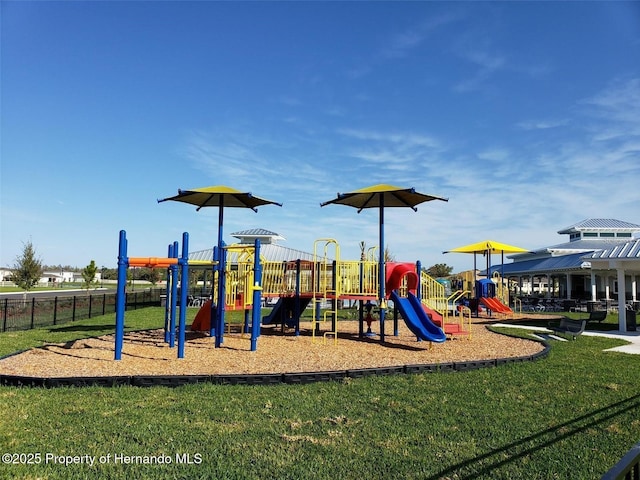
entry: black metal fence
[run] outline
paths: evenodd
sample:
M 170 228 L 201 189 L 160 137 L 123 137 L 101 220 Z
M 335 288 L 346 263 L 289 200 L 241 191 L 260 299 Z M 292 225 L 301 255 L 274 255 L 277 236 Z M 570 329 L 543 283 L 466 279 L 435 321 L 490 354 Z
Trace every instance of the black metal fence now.
M 640 477 L 640 442 L 632 447 L 630 451 L 613 467 L 603 476 L 602 475 L 601 480 L 638 480 Z
M 6 298 L 0 299 L 0 332 L 32 329 L 44 326 L 56 325 L 116 312 L 116 293 L 85 293 L 74 296 L 37 297 L 27 298 Z M 166 291 L 162 288 L 127 293 L 125 302 L 127 310 L 161 305 L 161 297 Z

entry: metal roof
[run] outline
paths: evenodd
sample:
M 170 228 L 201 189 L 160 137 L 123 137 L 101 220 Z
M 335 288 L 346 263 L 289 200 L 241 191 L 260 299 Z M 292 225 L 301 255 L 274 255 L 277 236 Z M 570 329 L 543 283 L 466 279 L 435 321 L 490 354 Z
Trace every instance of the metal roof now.
M 627 238 L 606 238 L 600 237 L 598 238 L 590 238 L 584 239 L 584 238 L 547 247 L 540 250 L 551 252 L 555 250 L 570 251 L 572 250 L 576 252 L 580 251 L 584 252 L 589 251 L 598 250 L 615 247 L 617 245 L 624 244 L 630 240 Z
M 261 228 L 253 228 L 255 229 L 250 229 L 233 233 L 231 234 L 233 237 L 240 238 L 252 237 L 256 238 L 265 237 L 272 237 L 278 239 L 284 239 L 284 237 L 277 233 Z
M 507 258 L 513 259 L 515 263 L 521 263 L 531 259 L 535 259 L 536 255 L 544 255 L 550 253 L 557 256 L 578 253 L 585 254 L 592 251 L 615 247 L 617 245 L 624 244 L 630 240 L 627 238 L 607 238 L 600 237 L 596 238 L 584 238 L 537 249 L 529 253 L 507 255 Z
M 586 259 L 640 259 L 640 240 L 634 240 L 608 249 L 596 251 L 591 254 L 583 257 Z
M 556 271 L 581 270 L 581 266 L 583 262 L 582 258 L 585 252 L 577 253 L 553 257 L 548 257 L 517 262 L 501 265 L 492 265 L 490 269 L 491 273 L 497 272 L 502 273 L 506 276 L 509 275 L 521 274 L 544 273 Z
M 277 262 L 292 261 L 300 259 L 313 261 L 313 254 L 294 249 L 280 245 L 274 244 L 263 244 L 260 248 L 261 257 L 267 261 L 273 261 Z M 190 260 L 211 261 L 213 256 L 212 249 L 208 249 L 192 252 L 188 255 Z M 238 257 L 238 253 L 233 250 L 227 258 L 227 262 L 237 263 Z
M 593 219 L 587 219 L 560 230 L 556 233 L 563 234 L 567 234 L 574 233 L 579 231 L 588 230 L 640 230 L 640 225 L 630 223 L 614 219 L 602 219 L 597 218 Z

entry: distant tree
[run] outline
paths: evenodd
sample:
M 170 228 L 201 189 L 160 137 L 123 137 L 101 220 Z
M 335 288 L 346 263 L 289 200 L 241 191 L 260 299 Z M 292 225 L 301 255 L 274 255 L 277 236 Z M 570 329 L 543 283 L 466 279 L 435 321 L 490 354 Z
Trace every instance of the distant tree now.
M 43 273 L 42 261 L 36 257 L 36 252 L 31 241 L 23 244 L 23 250 L 22 255 L 16 258 L 16 261 L 12 275 L 13 282 L 20 288 L 26 291 L 31 290 L 39 281 Z
M 371 260 L 373 256 L 375 256 L 374 260 L 378 261 L 378 254 L 373 255 L 373 253 L 378 247 L 370 247 L 368 250 L 366 247 L 366 243 L 363 241 L 359 242 L 359 247 L 361 252 L 360 259 L 363 261 L 368 259 Z M 391 251 L 387 245 L 384 250 L 384 258 L 385 262 L 395 262 L 396 260 L 395 255 Z
M 95 283 L 95 279 L 98 268 L 96 265 L 94 260 L 91 260 L 90 264 L 85 267 L 82 272 L 83 281 L 84 281 L 83 285 L 88 291 L 91 286 Z
M 104 268 L 102 278 L 105 280 L 116 280 L 117 278 L 117 269 L 111 268 Z
M 141 268 L 139 273 L 137 276 L 138 279 L 150 282 L 152 285 L 156 285 L 160 281 L 162 277 L 161 271 L 158 269 L 150 268 Z
M 43 270 L 46 271 L 58 271 L 75 272 L 79 272 L 82 270 L 76 266 L 66 265 L 62 266 L 61 264 L 57 264 L 55 265 L 43 265 Z
M 436 264 L 425 270 L 431 276 L 436 278 L 447 277 L 451 275 L 453 268 L 445 264 Z
M 396 257 L 395 256 L 390 250 L 388 245 L 387 245 L 384 250 L 384 258 L 385 262 L 394 262 L 396 261 Z
M 158 282 L 162 280 L 163 276 L 162 274 L 162 270 L 157 268 L 151 270 L 150 277 L 149 279 L 153 286 L 155 286 Z

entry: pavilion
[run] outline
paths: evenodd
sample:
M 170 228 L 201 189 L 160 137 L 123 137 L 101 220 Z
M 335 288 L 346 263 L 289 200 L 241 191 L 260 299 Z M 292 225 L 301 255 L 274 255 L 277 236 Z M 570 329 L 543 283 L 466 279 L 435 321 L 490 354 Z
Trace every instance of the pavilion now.
M 620 252 L 624 245 L 633 243 L 640 239 L 640 225 L 613 219 L 587 219 L 558 231 L 559 234 L 569 235 L 569 241 L 521 254 L 514 254 L 506 257 L 514 261 L 500 265 L 493 265 L 490 270 L 491 275 L 503 274 L 511 286 L 511 293 L 520 296 L 534 296 L 548 298 L 606 302 L 608 307 L 612 303 L 623 278 L 626 301 L 638 301 L 638 284 L 637 280 L 640 275 L 640 259 L 632 258 L 601 259 L 596 252 Z M 619 267 L 620 261 L 628 265 L 621 276 Z M 627 248 L 625 252 L 634 250 Z

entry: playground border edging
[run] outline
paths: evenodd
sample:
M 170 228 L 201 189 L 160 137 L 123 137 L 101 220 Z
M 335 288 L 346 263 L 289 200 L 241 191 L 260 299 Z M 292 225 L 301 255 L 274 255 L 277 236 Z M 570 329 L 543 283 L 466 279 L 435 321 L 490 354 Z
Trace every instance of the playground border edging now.
M 491 368 L 508 364 L 539 360 L 548 356 L 551 346 L 547 341 L 539 341 L 544 345 L 544 349 L 532 355 L 517 357 L 430 364 L 412 364 L 396 366 L 328 371 L 263 374 L 184 375 L 156 376 L 137 375 L 133 376 L 95 377 L 30 377 L 0 374 L 0 385 L 7 386 L 56 388 L 57 387 L 86 387 L 90 386 L 107 387 L 125 386 L 148 387 L 163 386 L 172 388 L 191 384 L 208 383 L 220 385 L 270 385 L 283 384 L 300 385 L 318 382 L 339 381 L 349 378 L 357 379 L 377 375 L 462 372 L 485 368 Z M 12 354 L 1 358 L 5 358 L 16 354 Z

